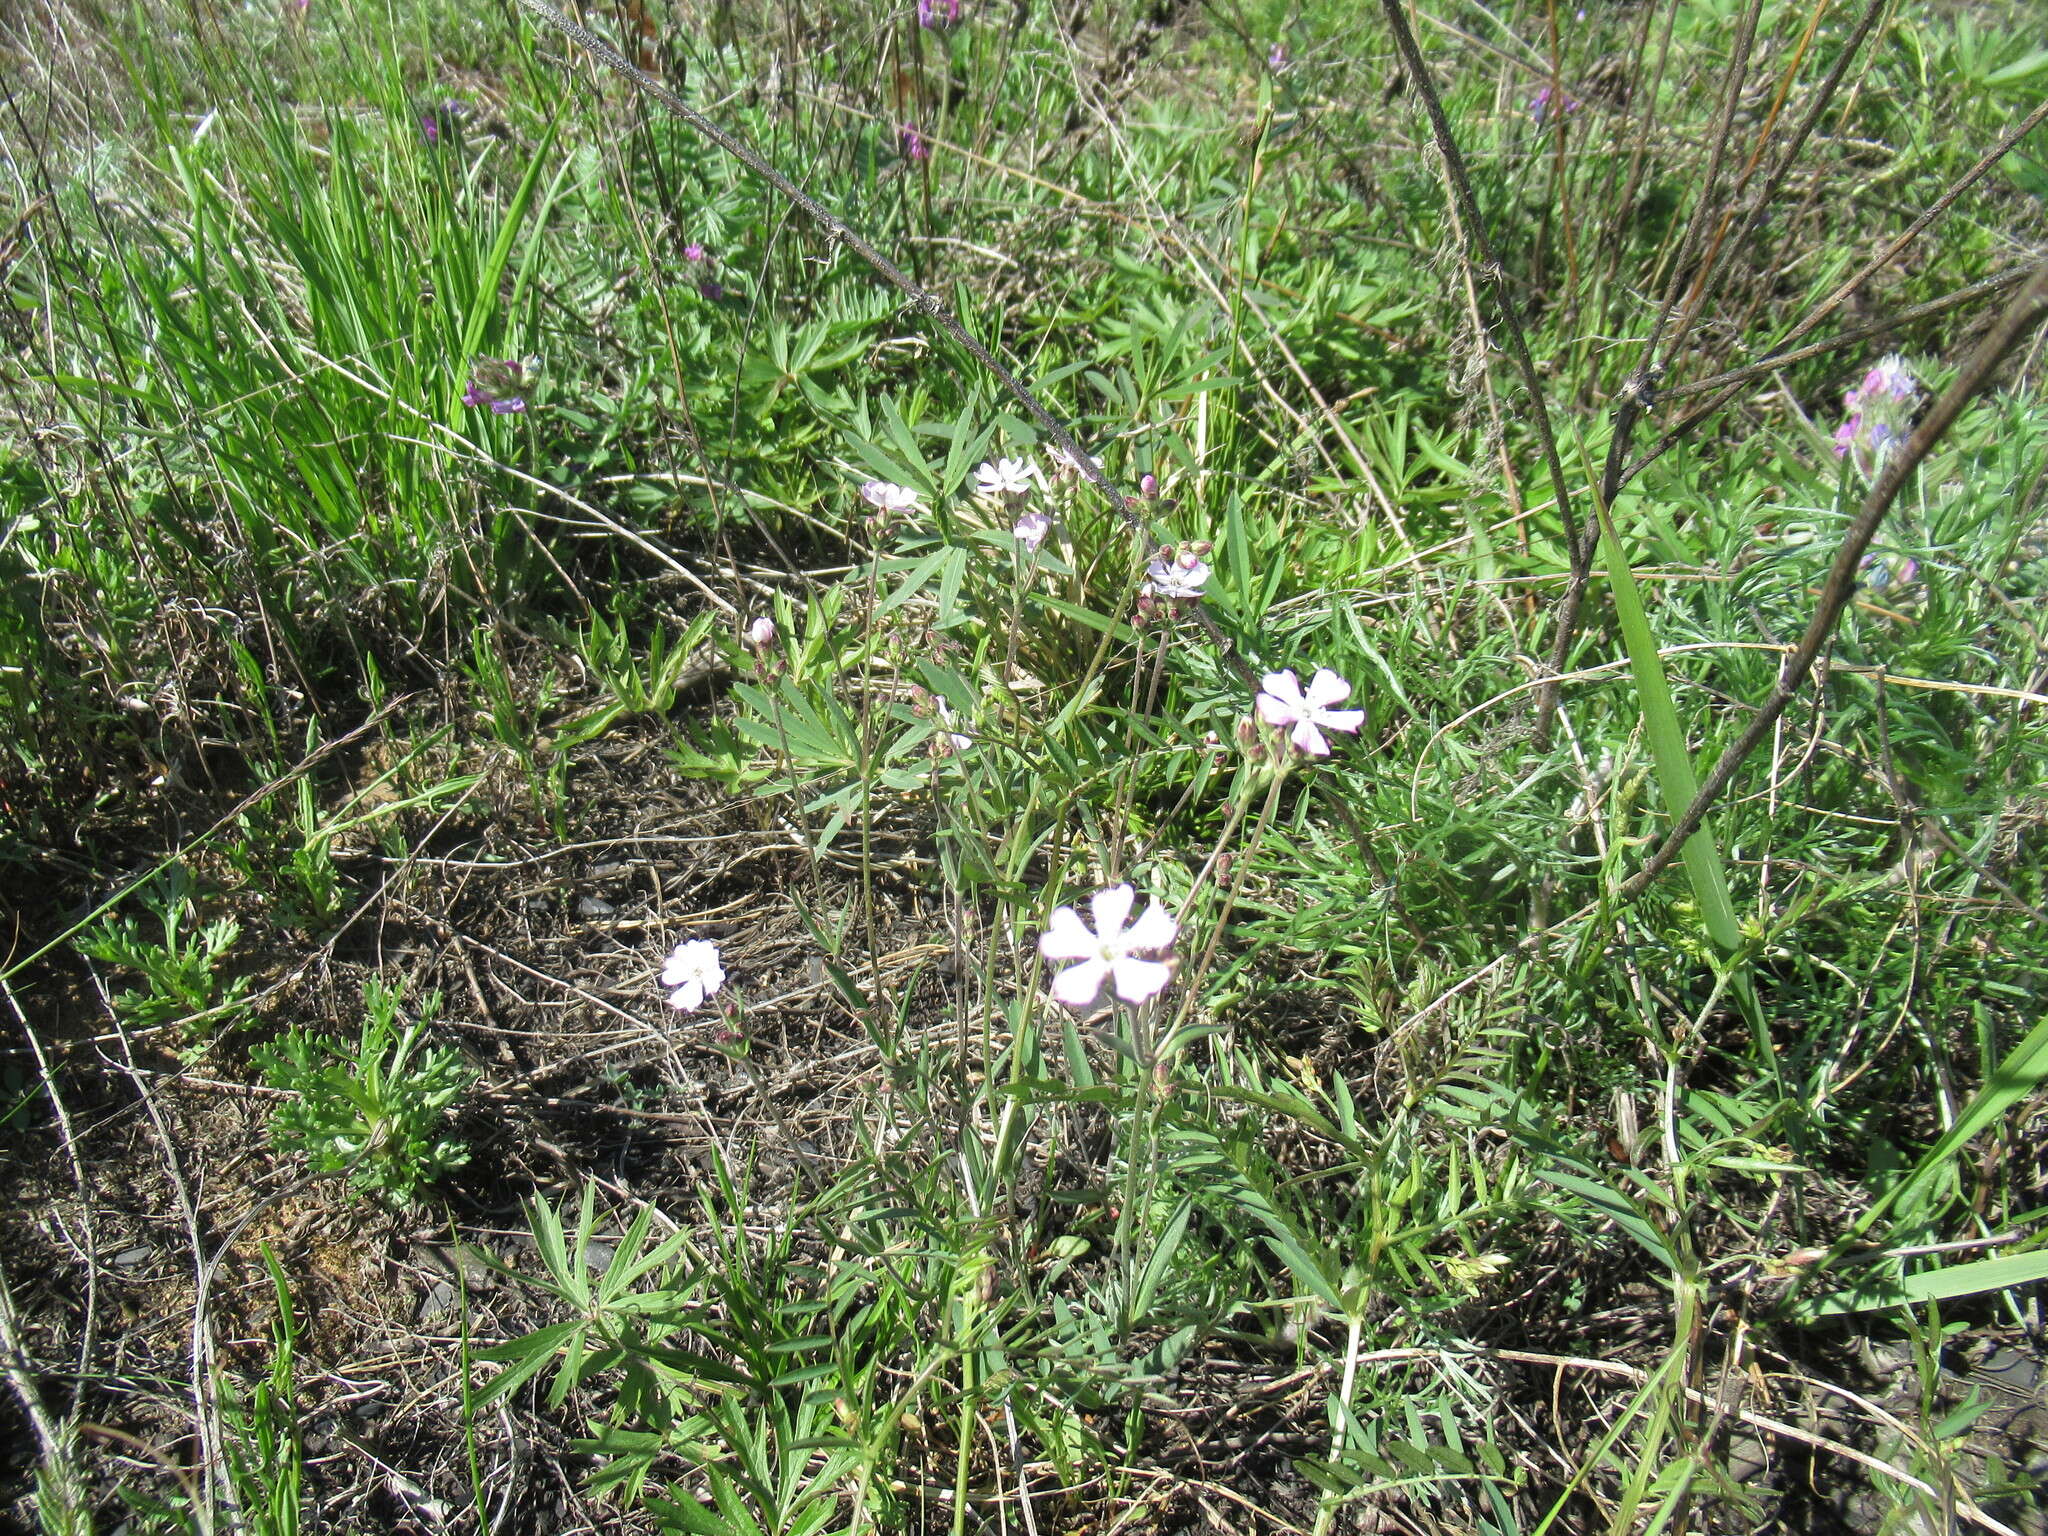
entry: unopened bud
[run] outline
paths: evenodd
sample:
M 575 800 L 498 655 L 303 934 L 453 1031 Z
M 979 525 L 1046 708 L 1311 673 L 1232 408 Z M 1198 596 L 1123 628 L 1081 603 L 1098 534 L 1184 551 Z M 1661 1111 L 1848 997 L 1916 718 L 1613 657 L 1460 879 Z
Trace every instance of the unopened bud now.
M 770 617 L 763 615 L 753 620 L 746 630 L 746 645 L 757 652 L 766 652 L 776 645 L 778 637 L 777 627 Z
M 1258 747 L 1262 742 L 1262 733 L 1258 724 L 1252 717 L 1248 716 L 1239 719 L 1235 727 L 1235 736 L 1239 745 L 1248 750 Z
M 1189 542 L 1184 549 L 1198 560 L 1204 558 L 1213 551 L 1214 546 L 1211 540 L 1198 540 Z
M 1158 495 L 1158 481 L 1154 475 L 1148 472 L 1140 476 L 1139 487 L 1142 496 L 1151 497 Z

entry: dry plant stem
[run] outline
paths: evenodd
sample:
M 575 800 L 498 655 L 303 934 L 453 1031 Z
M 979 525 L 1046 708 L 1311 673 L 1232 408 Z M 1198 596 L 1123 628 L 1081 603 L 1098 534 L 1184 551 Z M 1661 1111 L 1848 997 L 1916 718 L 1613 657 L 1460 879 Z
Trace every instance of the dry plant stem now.
M 1672 861 L 1749 754 L 1770 731 L 1806 679 L 1856 590 L 1856 574 L 1882 519 L 1912 473 L 1951 426 L 1965 404 L 1986 386 L 1998 364 L 2048 313 L 2048 260 L 2043 261 L 1949 388 L 1929 411 L 1901 452 L 1890 460 L 1846 535 L 1823 585 L 1819 604 L 1799 644 L 1782 667 L 1771 693 L 1741 736 L 1723 754 L 1645 867 L 1619 888 L 1623 898 L 1639 895 Z
M 2024 120 L 1992 147 L 1975 165 L 1937 198 L 1910 226 L 1796 324 L 1775 345 L 1781 350 L 1809 333 L 1939 218 L 1962 194 L 1983 178 L 2011 149 L 2048 118 L 2048 99 L 2044 99 Z M 1726 406 L 1738 392 L 1739 384 L 1732 384 L 1662 433 L 1658 440 L 1622 472 L 1614 488 L 1616 495 L 1648 466 L 1682 440 L 1691 430 Z
M 909 299 L 913 310 L 928 319 L 986 368 L 1075 462 L 1134 532 L 1144 539 L 1144 525 L 1131 502 L 1021 380 L 970 333 L 939 296 L 927 290 L 744 141 L 694 109 L 662 83 L 629 61 L 607 42 L 542 0 L 519 0 L 524 9 L 587 51 L 595 60 L 649 96 L 750 169 L 814 222 L 831 240 L 848 248 Z
M 1590 546 L 1578 536 L 1569 485 L 1560 459 L 1544 393 L 1532 359 L 1519 311 L 1509 290 L 1506 270 L 1491 242 L 1473 192 L 1468 170 L 1407 18 L 1404 0 L 1381 0 L 1407 74 L 1422 101 L 1456 202 L 1464 216 L 1461 252 L 1466 267 L 1485 283 L 1493 297 L 1502 335 L 1529 397 L 1531 420 L 1540 444 L 1568 542 L 1574 571 L 1590 562 Z
M 1593 545 L 1579 528 L 1540 379 L 1537 374 L 1518 309 L 1509 291 L 1506 270 L 1489 239 L 1465 163 L 1407 18 L 1403 0 L 1383 0 L 1383 7 L 1407 73 L 1425 107 L 1446 176 L 1463 219 L 1460 251 L 1467 274 L 1475 274 L 1489 287 L 1499 318 L 1499 329 L 1522 380 L 1530 405 L 1530 420 L 1539 441 L 1565 537 L 1574 587 L 1582 585 L 1590 571 Z M 1535 737 L 1539 749 L 1546 737 L 1558 694 L 1554 687 L 1539 692 Z
M 1850 66 L 1877 21 L 1894 0 L 1869 0 L 1850 36 L 1842 46 L 1833 65 L 1817 90 L 1807 113 L 1800 123 L 1784 153 L 1757 192 L 1737 240 L 1745 241 L 1762 225 L 1786 178 L 1820 119 L 1831 104 Z
M 1660 311 L 1643 345 L 1640 361 L 1622 385 L 1595 510 L 1577 536 L 1575 548 L 1588 551 L 1588 559 L 1574 559 L 1567 587 L 1558 604 L 1547 668 L 1553 680 L 1565 672 L 1592 574 L 1591 552 L 1599 537 L 1598 507 L 1614 505 L 1629 444 L 1641 415 L 1648 409 L 1663 368 L 1659 355 L 1680 348 L 1710 290 L 1719 240 L 1701 257 L 1721 175 L 1753 43 L 1761 0 L 1751 0 L 1742 17 L 1726 76 L 1703 188 L 1668 280 Z M 1546 747 L 1561 690 L 1554 681 L 1538 691 L 1533 741 L 1539 751 Z M 1689 276 L 1693 283 L 1682 314 L 1678 309 Z
M 1791 351 L 1777 353 L 1749 365 L 1672 388 L 1664 393 L 1667 399 L 1705 393 L 1758 378 L 1871 337 L 1893 333 L 1906 326 L 1980 299 L 1997 295 L 2022 282 L 2030 275 L 2031 267 L 2022 264 L 1948 294 Z M 1687 418 L 1686 426 L 1698 418 Z

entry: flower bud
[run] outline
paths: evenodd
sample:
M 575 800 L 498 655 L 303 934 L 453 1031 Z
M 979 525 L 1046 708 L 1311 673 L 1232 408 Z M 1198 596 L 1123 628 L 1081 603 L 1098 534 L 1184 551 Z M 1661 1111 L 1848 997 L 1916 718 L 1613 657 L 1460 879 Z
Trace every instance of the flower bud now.
M 1158 481 L 1152 473 L 1148 472 L 1141 475 L 1139 482 L 1139 493 L 1147 498 L 1158 495 Z
M 775 647 L 778 637 L 777 627 L 771 617 L 763 615 L 753 620 L 746 630 L 746 645 L 756 652 L 764 653 Z

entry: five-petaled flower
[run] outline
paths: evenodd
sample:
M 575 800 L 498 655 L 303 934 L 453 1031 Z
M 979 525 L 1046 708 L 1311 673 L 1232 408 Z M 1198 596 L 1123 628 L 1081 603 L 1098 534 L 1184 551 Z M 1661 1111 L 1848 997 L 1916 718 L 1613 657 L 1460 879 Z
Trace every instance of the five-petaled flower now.
M 687 940 L 678 944 L 667 958 L 661 973 L 661 985 L 670 991 L 669 1005 L 680 1012 L 694 1012 L 719 991 L 725 979 L 717 943 L 706 940 Z
M 981 465 L 976 470 L 978 495 L 989 498 L 1028 494 L 1032 489 L 1036 479 L 1036 471 L 1028 458 L 999 458 Z
M 1185 603 L 1200 602 L 1212 571 L 1195 547 L 1187 546 L 1176 552 L 1171 549 L 1162 550 L 1149 564 L 1147 572 L 1148 579 L 1140 591 L 1143 596 Z
M 918 507 L 918 493 L 911 488 L 880 480 L 870 480 L 860 486 L 859 493 L 863 499 L 882 511 L 892 513 L 913 510 Z
M 1365 719 L 1363 710 L 1338 710 L 1331 707 L 1349 697 L 1351 685 L 1326 667 L 1318 670 L 1304 691 L 1292 669 L 1265 674 L 1255 704 L 1260 718 L 1269 726 L 1288 731 L 1294 750 L 1306 756 L 1324 757 L 1331 754 L 1323 729 L 1356 734 Z
M 1054 910 L 1039 941 L 1039 953 L 1046 959 L 1072 962 L 1056 974 L 1050 986 L 1056 1000 L 1076 1010 L 1093 1007 L 1108 982 L 1124 1002 L 1136 1005 L 1158 995 L 1172 979 L 1170 953 L 1178 935 L 1177 921 L 1155 900 L 1148 899 L 1147 909 L 1128 929 L 1124 925 L 1136 898 L 1129 883 L 1100 890 L 1091 898 L 1092 930 L 1072 907 L 1062 906 Z
M 1028 551 L 1036 552 L 1051 529 L 1051 521 L 1047 514 L 1037 509 L 1032 509 L 1024 512 L 1016 521 L 1012 529 L 1013 535 Z

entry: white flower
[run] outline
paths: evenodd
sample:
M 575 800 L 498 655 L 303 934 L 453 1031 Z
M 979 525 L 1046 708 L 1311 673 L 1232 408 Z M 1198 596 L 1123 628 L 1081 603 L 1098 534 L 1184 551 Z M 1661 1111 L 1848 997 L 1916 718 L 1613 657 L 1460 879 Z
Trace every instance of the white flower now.
M 918 493 L 911 488 L 880 480 L 871 480 L 861 485 L 858 493 L 872 505 L 886 512 L 901 512 L 916 509 L 919 504 Z
M 661 972 L 661 985 L 671 991 L 669 1005 L 681 1012 L 694 1012 L 719 990 L 725 979 L 717 943 L 706 940 L 687 940 L 678 944 L 668 957 Z
M 1045 959 L 1074 961 L 1055 976 L 1050 989 L 1057 1000 L 1075 1009 L 1087 1009 L 1097 1001 L 1106 981 L 1113 981 L 1116 994 L 1127 1003 L 1140 1004 L 1167 987 L 1172 975 L 1171 960 L 1152 957 L 1169 955 L 1178 933 L 1177 921 L 1154 899 L 1130 929 L 1123 927 L 1136 897 L 1129 883 L 1098 891 L 1090 901 L 1095 924 L 1092 932 L 1071 906 L 1056 908 L 1038 945 Z
M 757 651 L 766 651 L 776 644 L 778 633 L 777 628 L 772 618 L 763 615 L 756 618 L 748 627 L 746 634 L 746 642 L 749 647 Z
M 956 717 L 949 703 L 942 697 L 934 696 L 933 701 L 937 717 L 954 753 L 963 752 L 972 745 L 972 738 L 953 729 Z
M 1198 602 L 1203 598 L 1205 585 L 1211 574 L 1211 568 L 1192 552 L 1184 550 L 1171 561 L 1161 556 L 1149 563 L 1147 574 L 1149 579 L 1142 589 L 1144 595 L 1184 602 Z
M 1013 536 L 1028 550 L 1036 552 L 1051 529 L 1051 519 L 1042 511 L 1033 509 L 1025 512 L 1017 520 L 1012 529 Z
M 1328 756 L 1331 748 L 1318 727 L 1355 734 L 1364 722 L 1363 710 L 1336 710 L 1330 707 L 1348 698 L 1351 685 L 1329 669 L 1319 669 L 1304 692 L 1292 669 L 1266 674 L 1263 678 L 1263 690 L 1256 699 L 1257 712 L 1266 725 L 1290 730 L 1290 740 L 1297 751 L 1308 756 Z
M 1078 477 L 1086 478 L 1088 469 L 1100 470 L 1099 461 L 1087 456 L 1079 459 L 1060 446 L 1054 445 L 1047 449 L 1047 455 L 1051 463 L 1055 477 L 1060 478 Z
M 985 462 L 976 469 L 978 495 L 989 498 L 1025 494 L 1032 490 L 1037 478 L 1036 471 L 1028 458 L 1000 458 L 992 462 Z

